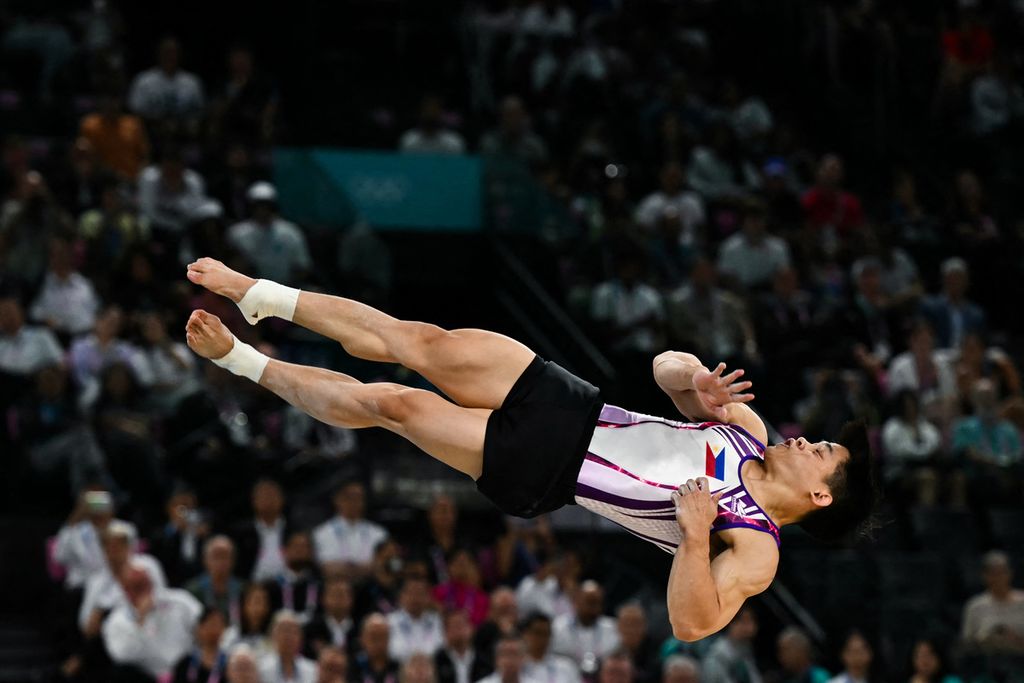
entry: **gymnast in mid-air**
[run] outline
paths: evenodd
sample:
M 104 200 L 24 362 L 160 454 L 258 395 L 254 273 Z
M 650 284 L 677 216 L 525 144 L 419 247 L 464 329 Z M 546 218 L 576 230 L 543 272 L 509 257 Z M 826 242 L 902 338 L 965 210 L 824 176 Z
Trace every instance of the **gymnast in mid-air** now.
M 475 480 L 478 489 L 507 514 L 529 518 L 575 502 L 674 555 L 667 591 L 667 607 L 675 637 L 688 642 L 706 637 L 727 625 L 747 598 L 767 589 L 778 569 L 780 526 L 797 523 L 819 538 L 836 541 L 853 535 L 869 521 L 877 494 L 866 427 L 860 423 L 848 423 L 834 441 L 809 442 L 801 437 L 768 446 L 766 426 L 747 404 L 753 397 L 740 369 L 726 373 L 724 363 L 710 369 L 692 354 L 667 350 L 653 359 L 654 379 L 688 421 L 681 422 L 635 413 L 603 403 L 600 390 L 505 335 L 478 329 L 446 330 L 431 324 L 400 320 L 354 300 L 293 289 L 268 280 L 254 280 L 208 257 L 188 265 L 187 279 L 235 302 L 250 324 L 275 315 L 339 342 L 349 354 L 366 360 L 400 364 L 421 375 L 446 395 L 387 382 L 363 383 L 343 373 L 273 360 L 235 337 L 217 317 L 199 309 L 193 312 L 186 326 L 187 345 L 197 354 L 264 387 L 320 421 L 344 428 L 382 427 L 411 441 L 426 453 Z

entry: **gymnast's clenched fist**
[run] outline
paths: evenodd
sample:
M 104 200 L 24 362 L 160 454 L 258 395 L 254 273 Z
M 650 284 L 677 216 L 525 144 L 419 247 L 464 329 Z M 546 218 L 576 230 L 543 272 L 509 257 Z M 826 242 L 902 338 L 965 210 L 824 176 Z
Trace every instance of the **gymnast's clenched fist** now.
M 689 480 L 672 493 L 672 500 L 675 506 L 676 518 L 685 535 L 689 537 L 699 534 L 707 535 L 717 515 L 718 503 L 722 493 L 711 495 L 708 480 L 703 477 Z

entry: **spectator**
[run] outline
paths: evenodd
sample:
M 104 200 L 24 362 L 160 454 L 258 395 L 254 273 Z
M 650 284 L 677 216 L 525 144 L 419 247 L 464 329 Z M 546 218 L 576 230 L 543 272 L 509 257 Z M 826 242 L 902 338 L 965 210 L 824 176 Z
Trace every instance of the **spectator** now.
M 707 200 L 713 202 L 734 201 L 744 198 L 757 189 L 760 180 L 756 167 L 748 160 L 742 157 L 731 128 L 727 122 L 719 121 L 711 125 L 708 134 L 708 144 L 696 146 L 692 152 L 687 170 L 687 177 L 694 190 Z
M 177 243 L 198 207 L 206 201 L 204 180 L 197 172 L 186 167 L 179 149 L 168 147 L 163 150 L 159 164 L 147 166 L 139 176 L 137 190 L 137 203 L 140 216 L 148 222 L 156 237 L 167 243 L 167 259 L 177 255 Z
M 80 394 L 83 405 L 91 405 L 95 403 L 102 389 L 100 379 L 105 370 L 116 364 L 123 364 L 132 369 L 133 379 L 137 381 L 140 376 L 145 376 L 144 357 L 136 347 L 122 338 L 124 315 L 120 306 L 112 305 L 104 308 L 96 319 L 95 325 L 90 324 L 91 333 L 75 340 L 70 349 L 68 356 L 69 368 L 80 389 Z
M 638 206 L 634 215 L 636 223 L 651 233 L 669 208 L 675 209 L 675 214 L 681 223 L 682 231 L 679 236 L 679 243 L 692 247 L 700 242 L 700 232 L 706 220 L 703 201 L 699 195 L 687 186 L 685 172 L 678 163 L 670 162 L 662 166 L 659 177 L 660 185 L 658 190 L 645 197 Z
M 57 534 L 53 549 L 53 558 L 63 566 L 66 572 L 65 581 L 65 589 L 81 589 L 91 577 L 103 571 L 106 565 L 106 560 L 100 538 L 114 518 L 113 500 L 109 492 L 97 487 L 91 487 L 79 495 L 74 509 Z M 121 522 L 130 527 L 127 522 Z
M 968 396 L 973 385 L 978 379 L 989 379 L 995 384 L 1000 400 L 1021 394 L 1021 382 L 1019 373 L 1011 357 L 1002 349 L 995 347 L 987 347 L 981 335 L 976 333 L 969 333 L 963 336 L 955 366 L 958 388 L 961 397 Z
M 141 335 L 144 343 L 141 349 L 141 365 L 145 368 L 144 375 L 150 388 L 161 395 L 179 395 L 179 391 L 195 387 L 190 383 L 195 374 L 195 357 L 183 342 L 172 340 L 168 335 L 166 322 L 162 313 L 151 311 L 141 315 L 140 321 Z
M 480 150 L 482 154 L 506 157 L 520 161 L 535 169 L 546 162 L 548 154 L 544 142 L 530 128 L 527 112 L 520 98 L 513 96 L 509 96 L 501 101 L 499 116 L 498 127 L 484 134 L 480 142 Z
M 226 680 L 230 683 L 261 683 L 257 662 L 257 655 L 244 644 L 232 650 L 228 660 Z
M 145 242 L 149 235 L 148 225 L 142 222 L 126 200 L 125 191 L 120 182 L 109 178 L 101 187 L 99 207 L 83 212 L 78 221 L 78 233 L 85 241 L 86 252 L 83 272 L 99 285 L 102 293 L 109 294 L 103 286 L 109 286 L 109 271 L 121 267 L 131 247 Z
M 41 289 L 30 309 L 30 319 L 45 324 L 57 333 L 69 336 L 87 333 L 95 324 L 100 302 L 92 283 L 74 268 L 71 243 L 62 239 L 55 239 L 50 244 L 49 266 Z
M 1019 474 L 1022 452 L 1020 436 L 1012 424 L 1000 416 L 998 410 L 998 400 L 993 383 L 985 378 L 976 382 L 972 391 L 974 415 L 960 419 L 953 427 L 952 451 L 965 462 L 968 478 L 974 486 L 976 498 L 994 502 L 998 500 L 1017 500 L 1018 484 L 1016 480 Z
M 114 176 L 101 167 L 92 143 L 84 137 L 79 137 L 70 145 L 67 161 L 51 174 L 51 185 L 58 203 L 73 216 L 78 216 L 85 211 L 99 207 L 103 186 Z
M 620 651 L 631 659 L 633 677 L 637 683 L 656 683 L 659 674 L 658 647 L 648 633 L 647 615 L 640 603 L 626 603 L 617 610 L 617 628 L 621 645 Z
M 757 359 L 758 349 L 752 322 L 742 301 L 716 285 L 717 275 L 713 264 L 705 258 L 698 258 L 691 273 L 690 282 L 669 294 L 669 326 L 676 346 L 689 349 L 699 357 L 722 360 L 730 364 L 748 365 L 747 361 Z
M 492 591 L 490 598 L 490 613 L 487 620 L 478 629 L 474 638 L 474 646 L 477 652 L 486 653 L 493 653 L 499 639 L 515 634 L 519 623 L 519 612 L 515 593 L 506 587 L 500 587 Z
M 102 164 L 118 174 L 119 178 L 132 183 L 148 162 L 150 146 L 143 122 L 136 116 L 123 111 L 121 95 L 117 93 L 109 92 L 100 96 L 98 111 L 85 116 L 80 123 L 79 135 L 90 142 Z
M 61 363 L 63 359 L 63 352 L 57 339 L 47 327 L 26 325 L 22 306 L 17 297 L 6 294 L 0 297 L 0 372 L 23 378 L 34 374 L 45 367 Z
M 498 641 L 495 650 L 495 671 L 487 677 L 481 679 L 476 683 L 540 683 L 525 672 L 526 654 L 523 640 L 518 635 L 504 635 Z
M 317 661 L 317 676 L 316 683 L 347 683 L 348 679 L 348 655 L 344 649 L 332 646 L 322 648 Z
M 277 94 L 274 86 L 256 72 L 253 54 L 247 47 L 235 46 L 228 51 L 227 58 L 228 78 L 212 105 L 211 120 L 211 137 L 221 142 L 225 137 L 241 141 L 250 145 L 266 144 L 272 140 L 277 109 Z
M 730 237 L 723 243 L 719 251 L 718 266 L 719 272 L 734 279 L 745 288 L 756 288 L 770 283 L 777 270 L 790 267 L 790 256 L 789 249 L 785 241 L 768 233 L 766 222 L 766 210 L 762 204 L 749 200 L 743 204 L 741 231 Z
M 228 242 L 251 264 L 253 276 L 289 285 L 300 284 L 312 268 L 312 262 L 305 235 L 295 224 L 281 218 L 276 211 L 277 191 L 269 182 L 261 181 L 251 185 L 247 193 L 250 209 L 250 219 L 231 225 L 227 234 Z
M 425 579 L 405 577 L 399 596 L 400 609 L 387 615 L 390 633 L 389 644 L 389 655 L 400 662 L 405 662 L 412 654 L 419 653 L 432 654 L 444 643 L 444 634 L 441 620 L 436 611 L 431 608 L 431 599 L 429 585 Z
M 111 659 L 118 668 L 147 675 L 153 680 L 167 675 L 178 661 L 192 649 L 193 634 L 202 611 L 201 605 L 186 591 L 156 585 L 146 566 L 133 562 L 123 568 L 118 579 L 128 600 L 115 608 L 102 627 L 103 640 Z M 128 681 L 132 675 L 126 672 L 111 677 L 116 681 L 123 675 Z
M 182 658 L 174 668 L 173 683 L 217 683 L 226 672 L 227 664 L 227 654 L 219 647 L 227 625 L 224 613 L 214 607 L 206 607 L 199 617 L 195 629 L 195 647 L 193 651 Z
M 908 388 L 899 392 L 895 401 L 898 411 L 884 423 L 881 436 L 885 458 L 884 476 L 887 484 L 897 486 L 901 493 L 908 493 L 920 504 L 928 506 L 936 504 L 938 495 L 937 487 L 938 479 L 935 460 L 942 445 L 942 436 L 938 429 L 921 414 L 920 401 L 916 392 Z
M 157 66 L 137 74 L 131 84 L 128 96 L 128 107 L 152 124 L 160 124 L 173 130 L 182 130 L 195 133 L 205 105 L 202 83 L 196 75 L 180 69 L 180 46 L 176 39 L 169 37 L 160 42 L 157 55 Z
M 876 383 L 881 381 L 884 367 L 893 357 L 898 319 L 882 280 L 883 268 L 880 260 L 874 257 L 866 257 L 856 260 L 851 268 L 851 278 L 855 286 L 852 300 L 840 314 L 841 333 L 854 343 L 850 355 Z
M 263 583 L 254 582 L 247 585 L 243 591 L 241 598 L 241 616 L 239 625 L 229 627 L 223 638 L 225 649 L 232 651 L 238 647 L 246 647 L 258 657 L 270 652 L 272 647 L 268 637 L 269 628 L 273 614 L 269 588 Z
M 913 174 L 905 170 L 900 170 L 894 174 L 892 196 L 889 211 L 889 219 L 905 244 L 919 248 L 938 246 L 940 239 L 937 222 L 928 212 L 919 198 L 917 191 L 917 184 Z
M 285 496 L 280 484 L 272 479 L 260 479 L 253 486 L 250 497 L 253 517 L 233 526 L 230 534 L 237 548 L 237 573 L 254 581 L 265 581 L 273 578 L 284 572 L 285 566 L 282 549 L 288 536 L 288 523 L 284 515 Z
M 286 540 L 283 552 L 285 566 L 283 571 L 270 582 L 272 602 L 276 610 L 282 608 L 296 613 L 303 623 L 307 622 L 317 610 L 320 592 L 320 583 L 313 556 L 312 544 L 308 532 L 302 531 L 292 531 Z
M 567 657 L 550 652 L 552 634 L 551 617 L 539 612 L 533 612 L 525 618 L 520 628 L 525 645 L 526 661 L 523 667 L 523 676 L 540 681 L 557 681 L 561 683 L 580 683 L 581 679 L 577 663 Z
M 650 255 L 649 260 L 654 283 L 663 288 L 674 287 L 684 282 L 692 266 L 693 259 L 699 252 L 695 244 L 684 244 L 683 225 L 680 216 L 675 206 L 666 206 L 656 225 L 655 232 L 648 241 Z
M 702 675 L 702 668 L 699 661 L 687 655 L 676 654 L 667 658 L 664 665 L 662 683 L 699 683 L 703 680 Z M 746 679 L 753 683 L 761 679 Z M 731 681 L 734 679 L 725 679 Z
M 873 680 L 872 665 L 874 656 L 872 647 L 865 637 L 861 632 L 855 630 L 846 635 L 840 654 L 840 659 L 844 669 L 829 681 L 829 683 L 867 683 Z
M 593 670 L 593 663 L 615 651 L 621 643 L 615 620 L 602 614 L 604 607 L 604 592 L 601 586 L 594 581 L 584 581 L 575 595 L 575 615 L 563 615 L 553 621 L 553 638 L 552 651 L 570 657 L 586 671 Z
M 84 595 L 79 611 L 79 626 L 87 639 L 98 635 L 104 619 L 110 612 L 126 603 L 127 597 L 119 579 L 128 568 L 141 568 L 148 572 L 152 585 L 160 589 L 167 585 L 162 569 L 154 558 L 137 552 L 137 536 L 133 526 L 115 519 L 108 524 L 101 536 L 106 564 L 102 571 L 95 573 L 86 581 Z
M 434 661 L 438 683 L 473 683 L 489 674 L 492 670 L 489 656 L 473 649 L 473 626 L 464 611 L 446 611 L 443 616 L 444 634 L 444 644 L 435 652 Z
M 227 536 L 217 535 L 207 540 L 203 548 L 203 559 L 204 573 L 188 583 L 187 590 L 205 606 L 216 608 L 228 617 L 230 626 L 238 626 L 241 622 L 241 609 L 243 582 L 233 575 L 235 552 L 234 544 Z
M 591 303 L 591 316 L 607 340 L 610 348 L 616 354 L 649 354 L 662 345 L 662 333 L 665 317 L 664 306 L 660 293 L 643 280 L 645 263 L 642 252 L 634 249 L 627 249 L 617 257 L 616 277 L 600 284 L 594 290 Z
M 969 128 L 976 137 L 996 136 L 1007 128 L 1014 119 L 1018 119 L 1024 109 L 1024 94 L 1013 79 L 1012 68 L 1002 59 L 987 68 L 971 82 L 969 89 L 970 110 L 969 115 Z
M 963 683 L 959 677 L 951 674 L 943 649 L 936 640 L 924 638 L 916 641 L 910 651 L 910 674 L 907 678 L 909 683 Z
M 801 202 L 794 189 L 797 185 L 792 168 L 784 157 L 770 157 L 764 163 L 761 170 L 762 176 L 760 197 L 767 207 L 768 223 L 774 226 L 785 234 L 793 234 L 802 223 L 803 213 Z
M 317 667 L 315 662 L 302 656 L 302 626 L 298 615 L 288 609 L 282 609 L 275 614 L 271 626 L 271 637 L 275 651 L 262 657 L 259 666 L 261 683 L 316 683 Z
M 387 614 L 397 609 L 397 597 L 403 564 L 397 544 L 388 538 L 376 544 L 370 576 L 359 584 L 356 591 L 355 610 L 356 621 L 360 621 L 369 614 L 375 612 Z
M 399 664 L 389 656 L 389 639 L 390 635 L 388 621 L 383 615 L 375 613 L 368 616 L 362 623 L 360 637 L 361 650 L 354 661 L 354 680 L 364 683 L 391 683 L 395 680 L 399 672 Z
M 815 185 L 804 193 L 801 199 L 806 226 L 811 230 L 817 245 L 825 254 L 834 255 L 843 240 L 864 223 L 864 215 L 860 199 L 855 195 L 842 189 L 844 174 L 843 161 L 835 153 L 823 156 L 818 166 Z
M 521 34 L 544 39 L 561 38 L 571 38 L 575 33 L 575 20 L 571 9 L 561 0 L 534 0 L 523 11 L 519 19 L 519 30 Z
M 48 260 L 51 256 L 51 239 L 68 236 L 72 232 L 70 218 L 54 199 L 43 177 L 37 171 L 29 171 L 18 176 L 11 199 L 4 203 L 0 217 L 0 263 L 7 278 L 23 286 L 35 287 L 44 276 Z
M 352 618 L 353 592 L 350 582 L 342 577 L 330 577 L 325 580 L 321 605 L 323 610 L 305 625 L 304 632 L 307 656 L 317 657 L 325 648 L 339 648 L 347 652 L 354 650 L 355 641 L 354 632 L 354 622 Z
M 460 546 L 460 539 L 457 531 L 458 511 L 452 498 L 444 493 L 434 498 L 427 513 L 426 547 L 420 553 L 428 558 L 431 581 L 436 584 L 444 583 L 450 579 L 448 560 L 450 554 Z
M 781 680 L 785 683 L 824 683 L 828 681 L 830 676 L 826 670 L 814 664 L 811 643 L 806 634 L 797 627 L 786 627 L 779 635 L 777 639 L 777 655 L 781 670 Z
M 404 133 L 399 142 L 399 150 L 406 153 L 439 154 L 449 154 L 457 155 L 465 153 L 465 141 L 459 133 L 445 128 L 443 122 L 444 111 L 441 99 L 434 95 L 427 95 L 422 100 L 420 104 L 418 125 Z
M 951 226 L 956 248 L 974 248 L 992 243 L 1000 237 L 1000 229 L 994 218 L 981 182 L 976 173 L 970 170 L 962 170 L 957 174 L 952 194 L 951 206 L 947 222 Z
M 966 645 L 972 649 L 993 653 L 1024 653 L 1024 591 L 1012 588 L 1013 575 L 1009 557 L 1003 551 L 989 551 L 982 559 L 982 576 L 986 591 L 967 600 L 963 612 L 961 638 Z
M 912 324 L 909 336 L 909 350 L 894 357 L 888 368 L 888 393 L 893 396 L 906 389 L 919 393 L 925 416 L 940 425 L 947 424 L 957 396 L 957 386 L 950 353 L 935 349 L 931 327 L 922 319 Z
M 418 653 L 412 655 L 409 659 L 405 661 L 401 668 L 399 676 L 399 683 L 437 683 L 436 671 L 433 661 L 429 655 L 424 653 Z
M 481 581 L 480 570 L 472 553 L 467 548 L 456 548 L 450 554 L 448 564 L 450 570 L 449 580 L 436 586 L 433 592 L 434 599 L 443 611 L 456 610 L 466 612 L 475 627 L 483 623 L 489 613 L 489 596 L 480 587 Z
M 378 544 L 388 537 L 386 530 L 365 518 L 366 495 L 364 486 L 356 480 L 342 484 L 336 491 L 333 498 L 336 515 L 316 528 L 313 533 L 317 559 L 322 565 L 339 564 L 355 578 L 363 576 L 369 571 L 374 551 Z
M 726 628 L 724 635 L 713 642 L 704 659 L 698 677 L 705 683 L 738 683 L 744 681 L 751 683 L 759 683 L 762 679 L 754 653 L 753 646 L 759 627 L 755 613 L 750 606 L 743 606 Z M 666 675 L 669 668 L 666 664 Z
M 180 585 L 198 575 L 202 570 L 200 547 L 209 535 L 209 525 L 204 522 L 198 509 L 198 502 L 194 491 L 182 487 L 172 493 L 165 506 L 167 522 L 158 534 L 152 537 L 153 554 L 158 558 L 172 585 Z M 202 596 L 194 593 L 199 600 L 204 601 Z
M 541 563 L 536 572 L 522 580 L 516 590 L 516 599 L 521 612 L 527 614 L 539 612 L 553 619 L 559 616 L 570 614 L 574 611 L 572 596 L 578 587 L 581 568 L 578 555 L 574 552 L 560 551 L 545 562 Z
M 955 349 L 960 347 L 965 336 L 972 334 L 984 334 L 986 323 L 984 310 L 966 298 L 969 285 L 969 274 L 966 262 L 957 256 L 942 262 L 943 289 L 941 294 L 924 302 L 921 311 L 931 324 L 936 337 L 937 347 L 944 349 Z
M 633 683 L 634 679 L 634 672 L 631 659 L 625 652 L 617 651 L 612 653 L 601 661 L 597 679 L 598 683 Z

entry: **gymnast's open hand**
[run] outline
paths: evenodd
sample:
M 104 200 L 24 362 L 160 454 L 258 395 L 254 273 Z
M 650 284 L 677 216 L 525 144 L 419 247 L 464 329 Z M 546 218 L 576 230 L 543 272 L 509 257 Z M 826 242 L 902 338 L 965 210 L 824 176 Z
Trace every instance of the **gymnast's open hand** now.
M 727 417 L 725 406 L 731 403 L 746 403 L 754 399 L 754 395 L 750 393 L 745 393 L 753 384 L 749 381 L 736 381 L 745 373 L 741 368 L 722 376 L 726 367 L 725 363 L 720 363 L 712 372 L 705 369 L 697 370 L 693 375 L 693 387 L 700 402 L 709 412 L 724 421 Z

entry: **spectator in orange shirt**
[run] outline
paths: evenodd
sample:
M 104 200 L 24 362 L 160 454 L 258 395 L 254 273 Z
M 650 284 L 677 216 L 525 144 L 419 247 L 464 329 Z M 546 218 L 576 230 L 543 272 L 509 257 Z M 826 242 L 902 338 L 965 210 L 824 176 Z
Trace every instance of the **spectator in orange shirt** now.
M 99 111 L 83 117 L 80 127 L 80 134 L 91 142 L 101 162 L 127 180 L 134 180 L 149 161 L 149 144 L 142 120 L 137 116 L 123 111 L 121 98 L 118 94 L 109 93 L 100 98 Z

